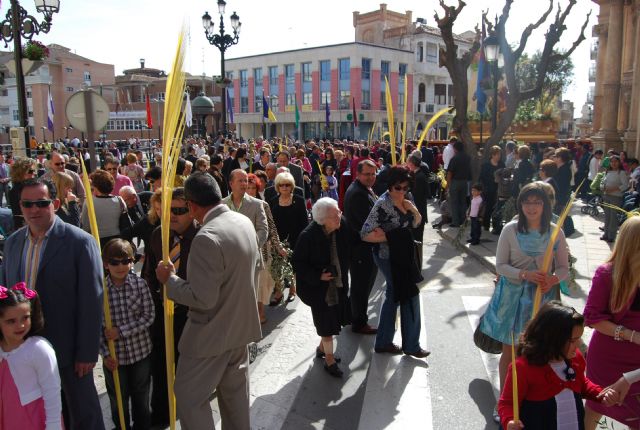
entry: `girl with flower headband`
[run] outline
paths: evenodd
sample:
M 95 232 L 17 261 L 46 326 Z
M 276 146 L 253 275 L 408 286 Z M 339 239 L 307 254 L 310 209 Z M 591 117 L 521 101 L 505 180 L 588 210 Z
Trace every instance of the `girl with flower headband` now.
M 35 291 L 28 289 L 22 281 L 10 288 L 0 286 L 0 429 L 19 429 L 24 430 L 63 429 L 60 392 L 61 386 L 55 353 L 48 341 L 38 335 L 44 326 L 39 299 Z

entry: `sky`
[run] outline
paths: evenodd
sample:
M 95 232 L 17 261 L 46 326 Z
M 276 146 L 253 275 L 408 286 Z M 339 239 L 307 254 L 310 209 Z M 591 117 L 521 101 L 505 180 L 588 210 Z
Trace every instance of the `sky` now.
M 47 44 L 56 43 L 70 48 L 76 53 L 99 62 L 114 64 L 116 74 L 121 74 L 124 69 L 139 67 L 140 58 L 145 58 L 146 67 L 170 70 L 181 25 L 185 21 L 189 27 L 188 47 L 185 69 L 193 75 L 218 75 L 220 71 L 220 53 L 216 47 L 209 45 L 204 35 L 201 18 L 206 10 L 214 19 L 218 31 L 219 16 L 216 0 L 180 0 L 176 1 L 138 0 L 61 0 L 60 12 L 54 16 L 51 32 L 34 38 Z M 278 0 L 268 1 L 246 0 L 227 0 L 224 28 L 230 30 L 230 16 L 234 11 L 239 15 L 242 26 L 239 43 L 226 51 L 227 58 L 354 41 L 353 11 L 364 13 L 379 9 L 380 1 L 362 0 Z M 588 12 L 593 11 L 585 33 L 586 38 L 572 55 L 574 66 L 574 78 L 563 98 L 573 100 L 577 117 L 589 91 L 588 72 L 590 64 L 591 27 L 597 23 L 598 5 L 591 0 L 578 0 L 567 22 L 567 29 L 559 47 L 567 49 L 577 37 Z M 518 42 L 524 28 L 532 21 L 542 15 L 549 3 L 543 0 L 514 0 L 507 28 L 507 39 L 513 44 Z M 499 15 L 504 4 L 502 0 L 469 0 L 453 27 L 456 34 L 472 29 L 480 22 L 482 10 L 489 10 L 489 18 Z M 442 14 L 442 9 L 436 0 L 387 0 L 387 9 L 399 12 L 412 11 L 414 21 L 419 17 L 426 19 L 427 25 L 435 27 L 434 10 Z M 548 20 L 529 39 L 526 51 L 532 53 L 542 48 L 546 30 L 555 13 L 555 8 Z M 32 0 L 22 0 L 22 5 L 30 14 L 37 15 Z M 556 0 L 553 7 L 568 6 L 568 0 Z M 9 1 L 3 1 L 0 13 L 5 14 Z M 446 5 L 457 5 L 457 0 L 445 0 Z

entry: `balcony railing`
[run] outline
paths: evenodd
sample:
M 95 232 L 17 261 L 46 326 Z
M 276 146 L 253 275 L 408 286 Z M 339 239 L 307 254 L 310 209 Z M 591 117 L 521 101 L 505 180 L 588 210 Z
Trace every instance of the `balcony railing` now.
M 589 82 L 595 82 L 596 80 L 596 72 L 597 72 L 595 67 L 591 67 L 589 70 Z

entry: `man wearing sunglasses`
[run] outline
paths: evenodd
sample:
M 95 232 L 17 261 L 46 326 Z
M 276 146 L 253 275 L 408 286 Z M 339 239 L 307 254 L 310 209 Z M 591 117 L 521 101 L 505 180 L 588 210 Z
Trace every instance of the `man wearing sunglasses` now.
M 54 173 L 59 172 L 63 172 L 71 176 L 74 181 L 74 186 L 72 189 L 73 195 L 74 193 L 79 200 L 80 207 L 82 205 L 86 196 L 85 190 L 79 175 L 75 172 L 65 168 L 66 164 L 65 158 L 59 152 L 53 152 L 48 163 L 48 170 L 42 177 L 47 180 L 51 180 Z
M 262 338 L 253 284 L 259 252 L 253 226 L 247 217 L 233 211 L 221 201 L 220 189 L 212 175 L 198 171 L 185 180 L 185 195 L 192 217 L 202 225 L 192 242 L 186 280 L 178 276 L 172 262 L 161 262 L 156 269 L 157 280 L 166 285 L 168 298 L 189 307 L 188 320 L 179 342 L 180 358 L 178 362 L 175 385 L 177 413 L 184 429 L 215 429 L 209 402 L 210 393 L 216 391 L 219 401 L 222 428 L 250 429 L 248 363 L 248 344 Z
M 70 419 L 66 424 L 66 429 L 83 430 L 104 429 L 102 413 L 93 378 L 93 369 L 97 361 L 102 320 L 102 306 L 103 294 L 102 285 L 103 273 L 100 252 L 93 237 L 80 229 L 64 222 L 54 214 L 61 203 L 56 197 L 56 191 L 51 181 L 28 179 L 23 182 L 20 197 L 20 204 L 26 226 L 16 231 L 7 239 L 4 256 L 5 260 L 3 278 L 0 283 L 4 285 L 14 285 L 19 282 L 26 282 L 29 289 L 36 290 L 41 299 L 43 315 L 46 322 L 44 336 L 52 345 L 56 353 L 63 392 Z
M 162 259 L 162 247 L 161 228 L 157 227 L 153 232 L 148 246 L 145 250 L 145 261 L 143 277 L 146 281 L 151 292 L 156 311 L 156 318 L 151 328 L 153 347 L 151 354 L 151 369 L 153 384 L 151 396 L 152 426 L 168 426 L 169 418 L 167 407 L 166 357 L 165 352 L 162 285 L 156 276 L 155 269 Z M 170 256 L 175 267 L 177 276 L 182 279 L 187 279 L 187 267 L 192 241 L 198 230 L 190 215 L 185 198 L 184 188 L 175 188 L 172 194 L 170 222 Z M 187 319 L 187 306 L 176 303 L 174 317 L 175 361 L 179 362 L 178 344 Z
M 104 164 L 104 169 L 113 177 L 114 181 L 114 187 L 112 193 L 114 195 L 119 195 L 120 189 L 125 186 L 134 186 L 131 180 L 128 176 L 119 174 L 118 172 L 119 162 L 114 158 L 109 157 L 105 159 Z

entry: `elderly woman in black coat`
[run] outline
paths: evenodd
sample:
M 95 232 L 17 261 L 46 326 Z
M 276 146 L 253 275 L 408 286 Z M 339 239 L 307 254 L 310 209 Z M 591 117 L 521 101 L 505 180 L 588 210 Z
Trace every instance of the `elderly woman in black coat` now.
M 333 337 L 339 334 L 343 326 L 350 324 L 348 296 L 349 242 L 348 229 L 341 218 L 341 212 L 336 201 L 330 198 L 320 198 L 312 208 L 313 221 L 299 236 L 292 258 L 298 289 L 298 295 L 303 302 L 311 307 L 313 320 L 317 333 L 322 339 L 316 351 L 316 356 L 325 360 L 324 368 L 332 376 L 341 377 L 343 373 L 338 366 L 339 358 L 334 355 Z

